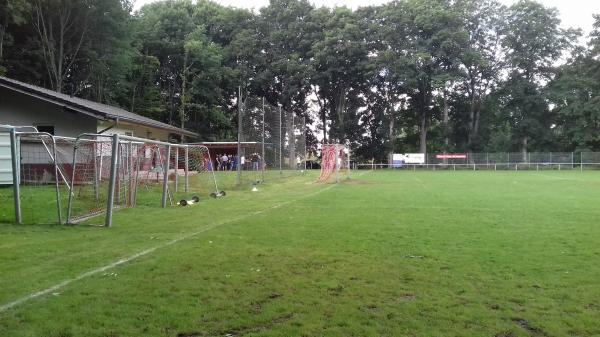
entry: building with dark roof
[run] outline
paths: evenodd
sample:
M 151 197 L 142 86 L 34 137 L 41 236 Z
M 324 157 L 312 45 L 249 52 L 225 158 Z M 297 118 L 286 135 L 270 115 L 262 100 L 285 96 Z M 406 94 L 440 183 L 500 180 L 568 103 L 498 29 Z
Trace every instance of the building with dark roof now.
M 83 133 L 91 133 L 124 134 L 144 138 L 166 141 L 183 136 L 190 138 L 196 138 L 198 134 L 133 113 L 120 108 L 83 99 L 60 93 L 0 76 L 0 124 L 19 126 L 36 126 L 39 131 L 48 132 L 57 136 L 74 137 Z

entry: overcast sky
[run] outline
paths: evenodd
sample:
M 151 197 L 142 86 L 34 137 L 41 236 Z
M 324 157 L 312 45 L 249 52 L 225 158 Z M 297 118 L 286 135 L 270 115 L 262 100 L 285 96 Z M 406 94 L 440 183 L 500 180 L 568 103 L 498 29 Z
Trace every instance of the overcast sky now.
M 592 14 L 600 14 L 600 0 L 540 0 L 546 7 L 555 7 L 560 11 L 563 27 L 583 28 L 585 35 L 591 31 L 593 22 Z M 347 0 L 343 1 L 337 0 L 311 0 L 309 1 L 317 6 L 328 5 L 326 6 L 343 5 L 354 8 L 367 5 L 375 5 L 387 2 L 387 0 Z M 221 4 L 237 7 L 258 9 L 268 4 L 270 0 L 215 0 Z M 139 9 L 143 5 L 157 0 L 136 0 L 135 9 Z M 518 0 L 498 0 L 508 6 Z

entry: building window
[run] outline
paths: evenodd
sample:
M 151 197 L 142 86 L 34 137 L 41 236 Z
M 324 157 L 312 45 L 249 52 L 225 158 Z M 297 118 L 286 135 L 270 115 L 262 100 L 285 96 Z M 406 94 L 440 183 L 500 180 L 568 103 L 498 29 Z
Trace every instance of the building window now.
M 55 129 L 53 125 L 37 125 L 36 127 L 39 132 L 43 132 L 48 133 L 52 135 L 55 135 Z
M 126 131 L 124 134 L 127 136 L 131 136 L 132 137 L 133 136 L 133 132 L 131 131 Z

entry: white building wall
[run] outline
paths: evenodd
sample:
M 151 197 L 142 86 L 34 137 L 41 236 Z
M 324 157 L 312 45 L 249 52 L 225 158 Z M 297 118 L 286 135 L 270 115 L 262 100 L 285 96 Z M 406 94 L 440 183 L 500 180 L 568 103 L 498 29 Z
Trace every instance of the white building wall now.
M 78 113 L 63 111 L 62 107 L 57 105 L 0 87 L 0 124 L 6 124 L 16 126 L 27 126 L 50 125 L 54 126 L 55 134 L 59 136 L 74 137 L 82 133 L 92 133 L 97 132 L 97 120 L 93 117 Z

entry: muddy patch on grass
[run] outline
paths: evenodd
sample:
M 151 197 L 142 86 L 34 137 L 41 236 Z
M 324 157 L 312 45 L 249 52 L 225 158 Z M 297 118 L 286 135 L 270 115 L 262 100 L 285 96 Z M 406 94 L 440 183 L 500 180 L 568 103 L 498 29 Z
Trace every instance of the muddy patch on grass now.
M 547 336 L 545 332 L 541 329 L 532 325 L 531 323 L 524 319 L 520 318 L 514 318 L 513 321 L 515 324 L 527 331 L 533 336 L 538 336 L 542 337 L 543 336 Z
M 271 293 L 269 296 L 269 299 L 275 299 L 283 296 L 282 294 L 274 292 L 275 293 Z
M 359 309 L 364 312 L 373 313 L 378 311 L 380 309 L 374 304 L 366 304 L 368 305 L 361 306 Z
M 402 294 L 398 299 L 399 302 L 411 302 L 416 300 L 417 299 L 416 295 L 412 294 Z
M 275 292 L 273 292 L 269 294 L 264 298 L 260 299 L 250 302 L 250 313 L 257 315 L 261 314 L 263 310 L 263 306 L 268 303 L 277 299 L 283 296 L 281 293 Z

